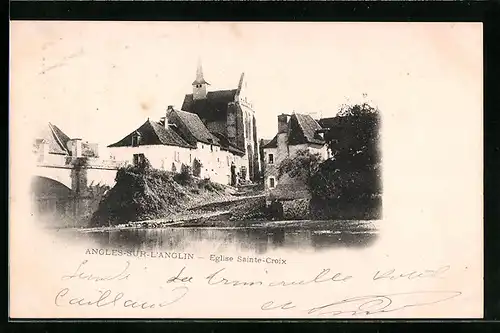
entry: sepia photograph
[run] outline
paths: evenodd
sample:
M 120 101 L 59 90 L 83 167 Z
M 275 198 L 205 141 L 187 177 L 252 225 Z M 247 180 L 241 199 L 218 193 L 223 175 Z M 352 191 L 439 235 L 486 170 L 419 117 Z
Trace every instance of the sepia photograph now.
M 11 163 L 9 236 L 10 262 L 10 317 L 17 318 L 367 318 L 482 317 L 482 25 L 461 23 L 114 22 L 68 21 L 11 21 L 10 70 L 10 159 Z

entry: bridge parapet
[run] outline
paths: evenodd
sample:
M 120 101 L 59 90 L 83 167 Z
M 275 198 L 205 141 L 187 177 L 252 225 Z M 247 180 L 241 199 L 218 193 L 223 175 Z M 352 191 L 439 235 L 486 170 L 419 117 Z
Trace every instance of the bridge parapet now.
M 37 170 L 35 176 L 39 176 L 55 180 L 72 190 L 73 193 L 80 195 L 85 195 L 89 186 L 104 185 L 113 187 L 115 183 L 116 172 L 119 168 L 127 165 L 127 162 L 88 157 L 75 157 L 64 155 L 47 155 L 38 157 L 37 164 Z
M 46 155 L 39 155 L 37 158 L 37 166 L 56 167 L 65 167 L 70 168 L 72 167 L 70 161 L 69 159 L 68 161 L 68 156 L 62 155 L 48 154 L 44 154 Z
M 42 167 L 53 167 L 74 169 L 75 168 L 82 169 L 86 168 L 93 169 L 97 169 L 116 170 L 127 165 L 127 162 L 112 160 L 106 160 L 98 158 L 84 157 L 76 157 L 61 155 L 43 155 L 38 158 L 37 162 L 37 166 Z
M 88 159 L 87 160 L 87 164 L 84 166 L 88 168 L 99 169 L 118 169 L 122 167 L 124 167 L 129 163 L 127 162 L 112 160 L 107 160 L 95 158 L 90 158 Z

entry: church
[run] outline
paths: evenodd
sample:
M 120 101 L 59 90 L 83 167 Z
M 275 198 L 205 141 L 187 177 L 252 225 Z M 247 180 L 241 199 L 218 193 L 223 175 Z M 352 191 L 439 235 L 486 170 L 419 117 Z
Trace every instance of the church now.
M 180 172 L 183 165 L 190 166 L 192 170 L 201 169 L 195 175 L 225 184 L 236 185 L 236 179 L 255 182 L 259 180 L 261 167 L 257 133 L 256 118 L 252 103 L 246 94 L 247 83 L 242 72 L 236 89 L 209 91 L 210 83 L 205 80 L 201 63 L 199 63 L 196 72 L 196 76 L 192 84 L 192 93 L 186 94 L 180 110 L 168 107 L 163 117 L 157 121 L 148 120 L 122 139 L 108 146 L 113 159 L 138 164 L 147 159 L 155 169 L 159 169 Z

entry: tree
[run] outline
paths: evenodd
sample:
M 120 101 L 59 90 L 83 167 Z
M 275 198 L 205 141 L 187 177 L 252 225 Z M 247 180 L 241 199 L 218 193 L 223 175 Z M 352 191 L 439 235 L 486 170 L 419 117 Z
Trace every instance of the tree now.
M 379 110 L 365 103 L 348 106 L 343 106 L 330 125 L 330 129 L 325 134 L 325 139 L 333 157 L 322 162 L 321 156 L 306 149 L 298 151 L 295 156 L 284 160 L 278 167 L 278 178 L 285 174 L 293 178 L 302 178 L 308 186 L 313 198 L 321 201 L 358 202 L 378 196 L 381 192 L 380 169 L 381 156 L 379 151 L 380 125 L 380 117 Z
M 195 158 L 193 162 L 193 168 L 192 172 L 194 176 L 199 177 L 200 177 L 201 173 L 202 166 L 203 166 L 201 162 L 196 158 Z
M 321 161 L 321 155 L 317 153 L 312 153 L 307 149 L 303 149 L 298 151 L 293 157 L 289 157 L 283 160 L 278 167 L 278 178 L 280 178 L 285 174 L 293 178 L 299 178 L 306 182 L 306 183 L 310 188 L 312 177 L 318 172 Z
M 332 196 L 349 201 L 381 194 L 380 168 L 381 158 L 379 143 L 380 135 L 380 111 L 366 103 L 350 106 L 346 105 L 342 107 L 329 130 L 325 135 L 325 139 L 333 156 L 331 163 L 322 165 L 320 174 L 316 177 L 316 185 L 322 189 L 318 194 L 323 197 L 327 195 L 321 182 L 326 180 L 317 177 L 326 178 L 335 184 L 335 190 Z
M 187 165 L 183 164 L 182 163 L 180 173 L 174 175 L 174 180 L 178 183 L 182 185 L 191 185 L 194 181 L 191 168 Z
M 378 110 L 365 103 L 351 106 L 346 105 L 342 107 L 329 131 L 324 135 L 334 159 L 339 163 L 344 163 L 353 168 L 362 168 L 380 163 L 379 143 L 380 133 L 380 115 Z

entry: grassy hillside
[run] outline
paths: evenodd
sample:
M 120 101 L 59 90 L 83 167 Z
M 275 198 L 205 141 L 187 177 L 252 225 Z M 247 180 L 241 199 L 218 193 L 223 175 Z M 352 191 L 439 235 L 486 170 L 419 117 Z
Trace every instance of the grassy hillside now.
M 228 196 L 225 186 L 203 179 L 195 179 L 190 175 L 189 170 L 185 170 L 179 174 L 147 168 L 128 167 L 117 170 L 116 185 L 105 195 L 91 221 L 91 226 L 105 226 L 121 224 L 131 221 L 137 221 L 165 217 L 177 212 L 185 210 L 202 201 L 209 201 L 215 197 L 223 197 Z

